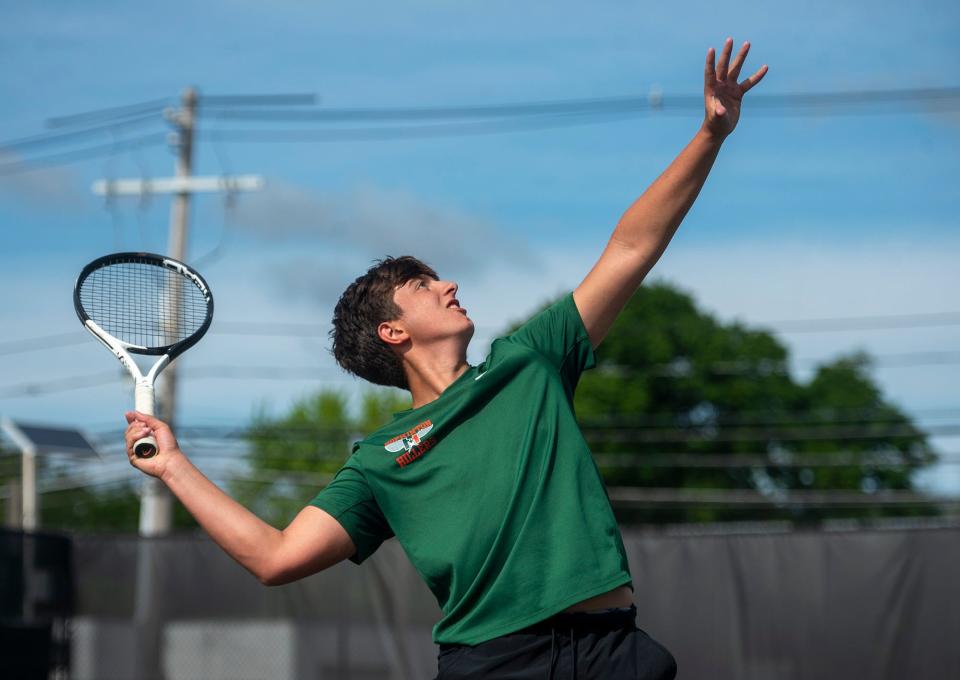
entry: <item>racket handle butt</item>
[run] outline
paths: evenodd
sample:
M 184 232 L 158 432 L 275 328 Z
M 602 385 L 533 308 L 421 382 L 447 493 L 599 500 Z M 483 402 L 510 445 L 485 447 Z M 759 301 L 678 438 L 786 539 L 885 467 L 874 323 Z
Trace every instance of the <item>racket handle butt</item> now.
M 152 435 L 138 440 L 134 443 L 134 452 L 137 457 L 142 458 L 149 458 L 155 456 L 158 450 L 156 439 Z

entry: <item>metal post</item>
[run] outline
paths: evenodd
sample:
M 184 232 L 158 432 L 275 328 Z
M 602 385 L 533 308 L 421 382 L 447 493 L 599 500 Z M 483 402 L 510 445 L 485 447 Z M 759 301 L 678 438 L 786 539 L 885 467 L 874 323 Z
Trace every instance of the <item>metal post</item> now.
M 21 501 L 22 505 L 21 526 L 24 531 L 31 532 L 37 528 L 38 522 L 36 476 L 36 450 L 32 445 L 22 448 L 21 465 L 22 497 Z
M 151 477 L 144 481 L 142 491 L 140 521 L 140 534 L 147 537 L 168 534 L 172 526 L 172 499 L 169 492 L 160 481 Z M 177 128 L 177 156 L 175 166 L 175 177 L 179 179 L 191 177 L 194 128 L 197 100 L 197 92 L 192 88 L 187 88 L 182 95 L 182 107 L 170 117 Z M 175 259 L 184 261 L 186 257 L 191 192 L 188 187 L 174 195 L 171 207 L 168 254 Z M 158 386 L 158 412 L 161 419 L 174 428 L 177 378 L 175 363 L 165 369 Z
M 158 579 L 158 554 L 163 547 L 152 538 L 169 533 L 172 526 L 172 500 L 169 490 L 156 478 L 146 477 L 142 489 L 137 574 L 137 590 L 134 616 L 138 639 L 138 677 L 144 680 L 162 680 L 166 675 L 163 660 L 163 634 L 164 624 L 159 611 L 160 595 Z M 182 98 L 182 107 L 171 116 L 177 130 L 177 155 L 175 171 L 176 178 L 188 179 L 191 174 L 194 124 L 197 100 L 196 90 L 187 87 Z M 174 259 L 185 261 L 191 192 L 188 182 L 182 191 L 176 193 L 172 201 L 168 253 Z M 174 429 L 176 382 L 176 365 L 171 365 L 165 371 L 158 387 L 158 415 Z M 174 310 L 173 318 L 178 316 Z

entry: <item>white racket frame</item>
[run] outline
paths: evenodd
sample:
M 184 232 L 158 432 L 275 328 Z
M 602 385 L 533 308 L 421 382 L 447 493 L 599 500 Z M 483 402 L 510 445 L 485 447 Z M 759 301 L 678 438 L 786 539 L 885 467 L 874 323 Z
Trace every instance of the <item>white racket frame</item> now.
M 135 380 L 134 402 L 136 410 L 150 416 L 155 416 L 155 381 L 160 372 L 166 368 L 174 358 L 191 346 L 193 342 L 176 352 L 168 352 L 161 355 L 145 376 L 133 358 L 132 353 L 157 356 L 157 352 L 151 352 L 148 347 L 125 342 L 113 336 L 91 319 L 87 318 L 83 322 L 88 331 L 112 352 Z M 184 264 L 174 259 L 145 254 L 159 259 L 162 265 L 175 270 L 192 281 L 212 305 L 212 296 L 208 287 L 202 277 Z M 135 441 L 134 452 L 138 457 L 147 458 L 154 456 L 158 451 L 158 446 L 155 438 L 151 435 Z M 179 349 L 175 344 L 174 349 Z

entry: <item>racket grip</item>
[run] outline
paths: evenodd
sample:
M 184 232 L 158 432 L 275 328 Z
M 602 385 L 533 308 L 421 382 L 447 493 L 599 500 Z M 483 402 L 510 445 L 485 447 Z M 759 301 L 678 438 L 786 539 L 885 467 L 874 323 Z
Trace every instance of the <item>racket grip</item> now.
M 135 409 L 144 414 L 153 416 L 155 406 L 153 385 L 147 384 L 142 384 L 138 382 L 135 387 Z M 155 455 L 158 451 L 158 446 L 155 438 L 151 435 L 140 439 L 134 443 L 134 452 L 137 457 L 144 458 L 149 458 Z

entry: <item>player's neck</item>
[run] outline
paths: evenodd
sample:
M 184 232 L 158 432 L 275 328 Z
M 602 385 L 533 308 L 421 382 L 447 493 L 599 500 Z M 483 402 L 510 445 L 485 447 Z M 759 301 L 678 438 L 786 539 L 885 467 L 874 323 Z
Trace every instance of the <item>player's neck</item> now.
M 435 400 L 470 367 L 466 360 L 465 348 L 459 351 L 441 352 L 435 350 L 431 353 L 419 353 L 409 352 L 404 358 L 404 366 L 412 398 L 412 408 L 418 408 Z

